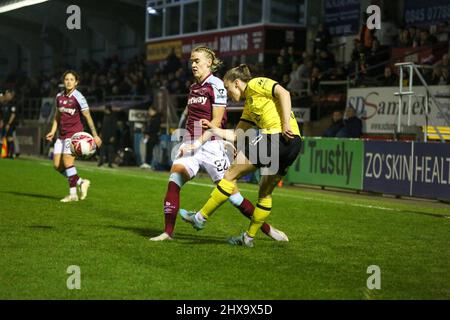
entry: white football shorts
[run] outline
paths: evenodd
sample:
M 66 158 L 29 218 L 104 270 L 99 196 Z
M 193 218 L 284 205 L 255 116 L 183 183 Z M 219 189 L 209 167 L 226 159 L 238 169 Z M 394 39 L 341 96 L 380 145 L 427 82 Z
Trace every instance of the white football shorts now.
M 173 163 L 173 165 L 179 164 L 184 166 L 187 170 L 191 179 L 196 176 L 200 168 L 201 168 L 207 172 L 213 182 L 216 182 L 221 180 L 228 169 L 230 165 L 230 159 L 223 141 L 219 140 L 215 140 L 211 141 L 208 141 L 198 148 L 193 155 L 187 155 L 176 159 Z M 180 145 L 179 150 L 185 146 L 185 143 Z
M 69 138 L 65 139 L 57 139 L 54 145 L 54 149 L 53 153 L 56 154 L 67 154 L 72 155 L 71 148 L 70 150 L 71 139 Z

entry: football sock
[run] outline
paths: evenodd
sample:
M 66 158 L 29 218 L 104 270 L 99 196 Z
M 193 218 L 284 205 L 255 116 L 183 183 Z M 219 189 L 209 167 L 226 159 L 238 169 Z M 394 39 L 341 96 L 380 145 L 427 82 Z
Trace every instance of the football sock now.
M 270 213 L 272 206 L 272 198 L 259 198 L 258 202 L 254 211 L 250 225 L 247 232 L 248 236 L 252 237 L 256 237 L 255 236 L 257 232 L 262 226 L 264 222 L 270 214 Z
M 252 216 L 255 208 L 251 202 L 247 199 L 242 196 L 240 192 L 237 193 L 230 196 L 229 201 L 245 216 L 250 220 Z M 270 225 L 266 223 L 264 223 L 261 228 L 261 231 L 267 235 L 269 235 L 270 229 Z
M 171 236 L 172 236 L 174 229 L 179 208 L 180 196 L 180 186 L 173 181 L 169 181 L 167 192 L 164 201 L 165 226 L 165 232 Z
M 216 188 L 212 192 L 209 199 L 199 212 L 206 219 L 219 207 L 225 202 L 226 202 L 235 188 L 235 184 L 234 183 L 224 179 L 223 179 L 217 184 Z
M 66 169 L 66 175 L 68 179 L 70 190 L 70 194 L 72 195 L 76 195 L 76 191 L 77 183 L 80 178 L 79 177 L 77 174 L 77 171 L 75 167 L 73 166 L 72 166 Z M 75 191 L 74 193 L 72 193 L 74 189 Z
M 205 222 L 206 220 L 206 218 L 199 212 L 197 212 L 195 216 L 197 220 L 202 221 L 200 222 Z

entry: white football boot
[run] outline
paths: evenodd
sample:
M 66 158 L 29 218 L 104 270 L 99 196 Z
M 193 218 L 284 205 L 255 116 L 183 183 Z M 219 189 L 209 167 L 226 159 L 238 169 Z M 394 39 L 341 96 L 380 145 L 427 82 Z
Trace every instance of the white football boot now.
M 282 241 L 289 242 L 289 240 L 286 234 L 282 231 L 277 229 L 272 226 L 271 225 L 270 230 L 268 235 L 273 239 L 277 241 Z
M 83 181 L 80 185 L 79 187 L 80 189 L 80 200 L 84 200 L 87 196 L 88 190 L 90 186 L 90 181 L 86 179 L 83 179 Z
M 165 232 L 159 235 L 160 236 L 153 237 L 148 240 L 152 241 L 160 241 L 173 240 L 173 239 L 170 235 Z
M 79 199 L 77 195 L 69 195 L 59 201 L 65 203 L 69 202 L 72 202 L 79 201 Z

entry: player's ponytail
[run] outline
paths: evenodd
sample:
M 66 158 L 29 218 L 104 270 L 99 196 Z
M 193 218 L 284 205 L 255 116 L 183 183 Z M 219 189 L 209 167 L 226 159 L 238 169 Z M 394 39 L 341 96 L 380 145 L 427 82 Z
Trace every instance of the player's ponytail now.
M 226 80 L 232 82 L 238 79 L 246 83 L 250 81 L 252 78 L 252 76 L 249 68 L 246 64 L 242 64 L 237 67 L 231 69 L 226 73 L 224 77 L 224 81 Z
M 216 72 L 220 67 L 223 63 L 216 55 L 213 50 L 205 46 L 198 46 L 191 51 L 194 52 L 202 52 L 212 61 L 211 70 L 212 72 Z

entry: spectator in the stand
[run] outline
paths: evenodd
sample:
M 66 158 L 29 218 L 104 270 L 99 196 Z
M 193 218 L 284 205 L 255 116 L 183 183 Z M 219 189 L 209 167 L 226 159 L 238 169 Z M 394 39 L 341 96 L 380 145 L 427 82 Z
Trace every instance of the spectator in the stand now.
M 372 47 L 373 42 L 374 38 L 375 29 L 372 30 L 368 28 L 366 24 L 365 23 L 367 20 L 368 16 L 365 12 L 364 16 L 365 15 L 364 23 L 361 28 L 359 34 L 358 39 L 359 37 L 360 42 L 364 47 L 366 52 L 368 52 Z
M 290 75 L 288 74 L 284 74 L 282 78 L 282 82 L 281 80 L 280 84 L 283 88 L 287 88 L 287 87 L 290 82 Z
M 447 69 L 445 70 L 450 71 L 449 54 L 447 53 L 443 55 L 441 61 L 437 64 L 444 69 Z
M 328 77 L 329 80 L 334 81 L 339 81 L 346 80 L 347 77 L 343 68 L 344 67 L 336 67 L 335 69 L 334 67 Z
M 416 26 L 412 25 L 413 26 L 409 26 L 406 30 L 408 31 L 408 35 L 410 43 L 410 46 L 415 47 L 419 46 L 420 36 L 420 31 Z
M 373 45 L 371 49 L 367 55 L 366 61 L 370 69 L 369 75 L 372 76 L 376 76 L 381 75 L 384 69 L 384 65 L 387 60 L 389 60 L 389 52 L 386 50 L 381 48 L 378 39 L 373 40 Z
M 328 46 L 331 42 L 331 36 L 328 30 L 325 26 L 324 24 L 320 24 L 315 38 L 314 39 L 314 52 L 325 50 L 326 51 L 328 50 Z
M 433 68 L 433 72 L 430 80 L 428 84 L 431 85 L 447 85 L 448 81 L 448 71 L 443 72 L 443 68 L 441 66 L 437 65 Z
M 339 110 L 337 110 L 333 112 L 332 117 L 332 123 L 330 127 L 326 129 L 326 130 L 323 135 L 325 137 L 336 137 L 337 133 L 344 127 L 343 116 L 343 112 Z
M 310 94 L 313 95 L 318 95 L 319 93 L 319 86 L 322 76 L 322 75 L 319 68 L 318 67 L 314 67 L 311 74 L 310 81 Z
M 356 110 L 352 107 L 347 107 L 345 111 L 344 126 L 340 129 L 336 135 L 336 137 L 341 138 L 360 138 L 362 135 L 362 121 L 358 118 L 356 114 Z
M 280 81 L 281 81 L 284 74 L 288 73 L 284 59 L 282 56 L 278 56 L 276 65 L 273 67 L 272 74 L 273 72 L 272 76 L 275 80 Z
M 377 36 L 379 40 L 381 46 L 389 47 L 394 45 L 395 44 L 394 40 L 398 33 L 398 29 L 396 25 L 396 24 L 391 21 L 387 20 L 384 20 L 385 16 L 386 15 L 382 15 L 381 20 L 382 18 L 382 28 L 377 32 Z
M 351 55 L 351 60 L 353 64 L 359 63 L 358 62 L 360 58 L 360 51 L 361 46 L 360 41 L 358 38 L 354 38 L 356 39 L 353 39 L 353 49 Z
M 288 60 L 287 52 L 285 47 L 284 47 L 282 48 L 281 48 L 279 53 L 279 57 L 282 57 L 284 62 L 287 63 L 288 63 L 287 59 Z
M 304 62 L 298 69 L 298 73 L 301 84 L 301 88 L 304 89 L 307 87 L 307 83 L 308 83 L 314 66 L 313 61 L 311 57 L 307 57 L 305 60 L 305 64 Z
M 177 55 L 176 54 L 175 49 L 172 49 L 169 55 L 167 56 L 166 61 L 165 72 L 168 73 L 175 73 L 181 66 L 181 62 Z
M 287 50 L 287 62 L 291 65 L 297 61 L 294 48 L 293 46 L 289 46 Z
M 437 41 L 436 37 L 431 35 L 429 31 L 425 29 L 424 29 L 420 31 L 419 47 L 420 46 L 427 46 L 434 45 Z
M 384 74 L 378 79 L 378 83 L 380 86 L 387 87 L 397 86 L 399 85 L 399 81 L 397 76 L 392 72 L 391 67 L 387 66 L 384 69 Z
M 141 168 L 146 169 L 151 169 L 153 158 L 153 150 L 155 146 L 159 143 L 159 138 L 161 126 L 161 119 L 162 117 L 155 106 L 151 106 L 148 110 L 149 119 L 148 119 L 146 127 L 144 133 L 145 133 L 144 140 L 146 144 L 146 154 L 145 163 L 141 164 Z
M 291 93 L 292 95 L 296 96 L 300 96 L 302 92 L 302 88 L 303 88 L 299 73 L 299 66 L 297 62 L 294 62 L 292 66 L 292 70 L 289 76 L 290 79 L 287 88 Z
M 284 69 L 284 74 L 289 73 L 291 68 L 292 63 L 291 60 L 293 57 L 290 56 L 287 49 L 283 47 L 280 51 L 280 53 L 279 57 L 281 57 L 283 61 Z
M 401 47 L 411 47 L 412 45 L 412 43 L 409 31 L 406 29 L 400 29 L 399 32 L 398 43 L 400 46 Z
M 319 53 L 319 54 L 316 65 L 320 70 L 320 71 L 324 72 L 328 71 L 332 68 L 334 67 L 335 61 L 333 56 L 328 51 L 322 50 Z
M 114 157 L 118 140 L 118 133 L 117 122 L 116 117 L 112 110 L 112 105 L 106 105 L 105 107 L 103 119 L 101 127 L 100 137 L 104 143 L 100 149 L 100 156 L 98 166 L 102 166 L 104 162 L 108 162 L 108 167 L 112 168 L 113 166 Z

